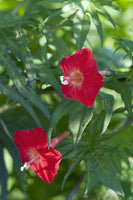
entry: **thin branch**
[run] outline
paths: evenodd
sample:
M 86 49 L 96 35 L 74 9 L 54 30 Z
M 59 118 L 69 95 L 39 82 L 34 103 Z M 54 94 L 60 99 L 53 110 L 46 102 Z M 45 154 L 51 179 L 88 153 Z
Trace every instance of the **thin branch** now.
M 66 199 L 67 200 L 72 200 L 73 197 L 79 187 L 83 180 L 86 175 L 86 172 L 84 172 L 80 177 L 75 185 L 71 191 Z

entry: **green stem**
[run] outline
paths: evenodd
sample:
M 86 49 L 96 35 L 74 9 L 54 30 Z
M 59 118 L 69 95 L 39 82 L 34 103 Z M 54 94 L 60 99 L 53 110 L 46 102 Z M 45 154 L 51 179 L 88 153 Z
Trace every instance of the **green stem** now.
M 115 70 L 115 74 L 127 72 L 130 72 L 131 69 L 129 68 L 119 68 L 116 72 Z
M 105 69 L 107 70 L 104 70 L 98 72 L 103 76 L 107 76 L 116 75 L 120 73 L 130 72 L 132 70 L 129 68 L 120 68 L 116 70 Z
M 25 2 L 27 0 L 25 0 L 21 2 L 12 10 L 12 14 L 15 14 L 22 6 Z

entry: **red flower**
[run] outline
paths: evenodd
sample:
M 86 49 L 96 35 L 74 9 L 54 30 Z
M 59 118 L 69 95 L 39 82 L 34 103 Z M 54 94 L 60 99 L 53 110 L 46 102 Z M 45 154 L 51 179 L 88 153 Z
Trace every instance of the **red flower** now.
M 93 57 L 91 50 L 87 49 L 84 49 L 76 51 L 76 53 L 70 56 L 66 57 L 64 57 L 60 64 L 62 70 L 65 76 L 61 76 L 62 88 L 62 92 L 66 98 L 72 99 L 76 101 L 79 101 L 85 105 L 89 107 L 92 107 L 94 103 L 96 97 L 98 93 L 100 88 L 102 87 L 104 83 L 102 75 L 97 71 L 97 67 L 96 66 L 97 64 Z
M 59 164 L 62 158 L 62 156 L 60 152 L 54 149 L 55 146 L 69 134 L 69 132 L 66 132 L 51 140 L 50 146 L 48 149 L 48 145 L 46 133 L 42 128 L 36 128 L 34 129 L 30 129 L 26 131 L 18 130 L 15 133 L 14 137 L 14 141 L 17 147 L 18 148 L 22 163 L 25 164 L 21 167 L 21 171 L 25 170 L 24 169 L 24 168 L 33 170 L 41 179 L 50 184 L 53 180 L 55 175 L 56 175 L 59 168 Z

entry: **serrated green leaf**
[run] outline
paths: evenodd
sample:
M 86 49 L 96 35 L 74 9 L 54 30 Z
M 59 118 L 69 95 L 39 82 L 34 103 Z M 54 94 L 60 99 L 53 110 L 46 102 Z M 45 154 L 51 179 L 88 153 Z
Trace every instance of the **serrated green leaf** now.
M 94 166 L 93 166 L 95 170 L 94 172 L 98 180 L 106 186 L 110 188 L 116 192 L 119 196 L 124 197 L 124 193 L 122 189 L 121 185 L 115 173 L 115 172 L 110 164 L 105 160 L 99 157 L 97 157 L 93 155 L 94 161 Z
M 89 15 L 88 15 L 80 9 L 81 10 L 78 10 L 74 16 L 73 24 L 74 28 L 73 29 L 74 33 L 74 37 L 76 41 L 76 45 L 78 50 L 83 48 L 83 45 L 86 39 L 87 35 L 89 31 L 90 25 L 90 19 Z
M 77 144 L 79 141 L 80 140 L 81 136 L 87 125 L 90 121 L 92 119 L 93 113 L 93 108 L 90 108 L 86 107 L 82 104 L 78 102 L 72 102 L 69 108 L 69 123 L 68 127 L 71 132 L 73 136 L 73 140 L 74 144 Z
M 102 132 L 100 133 L 103 134 L 105 132 L 109 124 L 112 117 L 114 102 L 114 97 L 112 95 L 106 94 L 102 92 L 98 92 L 100 93 L 97 95 L 101 96 L 99 97 L 103 99 L 105 106 L 105 118 Z
M 31 116 L 37 124 L 37 125 L 41 127 L 41 123 L 39 119 L 34 111 L 31 107 L 31 106 L 18 92 L 13 88 L 3 82 L 1 78 L 0 81 L 0 90 L 2 93 L 2 94 L 15 101 L 19 103 L 20 103 L 20 105 L 24 107 L 26 110 Z
M 6 169 L 4 160 L 3 155 L 3 147 L 0 142 L 0 179 L 1 193 L 1 198 L 2 200 L 6 200 L 7 198 L 7 170 Z
M 133 118 L 132 105 L 132 94 L 131 90 L 127 84 L 116 80 L 112 80 L 107 82 L 103 85 L 106 87 L 110 89 L 114 89 L 116 92 L 120 93 L 120 94 L 125 105 L 125 107 L 127 110 L 130 116 Z
M 97 12 L 93 11 L 91 11 L 92 20 L 94 23 L 97 29 L 97 31 L 99 35 L 101 42 L 102 47 L 103 45 L 103 30 L 101 20 L 100 20 L 98 15 Z
M 78 165 L 80 161 L 80 159 L 78 159 L 72 163 L 64 177 L 62 185 L 62 190 L 63 188 L 65 184 L 65 183 L 70 175 L 71 175 L 74 170 Z

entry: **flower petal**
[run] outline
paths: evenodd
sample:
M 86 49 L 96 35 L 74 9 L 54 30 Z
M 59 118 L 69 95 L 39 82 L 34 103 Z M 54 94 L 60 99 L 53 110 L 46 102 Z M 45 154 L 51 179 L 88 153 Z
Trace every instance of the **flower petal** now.
M 85 105 L 89 107 L 92 107 L 94 103 L 96 97 L 98 93 L 100 88 L 102 87 L 104 83 L 103 78 L 99 72 L 97 71 L 96 62 L 93 58 L 92 52 L 88 49 L 81 49 L 83 50 L 75 51 L 77 52 L 73 55 L 66 57 L 64 57 L 60 64 L 62 70 L 64 74 L 64 78 L 66 77 L 68 78 L 69 76 L 69 80 L 68 84 L 64 85 L 62 85 L 62 92 L 66 98 L 72 99 L 76 101 L 79 101 Z M 71 79 L 71 74 L 74 72 L 76 72 L 76 69 L 78 73 L 81 72 L 83 76 L 83 79 L 82 84 L 76 85 L 77 84 L 74 85 L 72 80 Z
M 48 148 L 47 138 L 46 133 L 42 128 L 38 127 L 38 128 L 26 130 L 27 131 L 18 130 L 15 132 L 14 137 L 14 141 L 19 151 L 22 163 L 28 162 L 30 158 L 29 155 L 29 151 L 30 149 L 34 149 L 38 150 Z
M 53 180 L 55 175 L 56 175 L 59 168 L 59 163 L 61 162 L 62 156 L 60 152 L 50 147 L 50 148 L 47 152 L 43 153 L 42 154 L 40 160 L 40 162 L 31 165 L 30 168 L 31 169 L 43 180 L 48 183 L 51 183 Z
M 22 163 L 24 164 L 21 168 L 22 172 L 24 168 L 25 169 L 29 169 L 28 168 L 32 170 L 43 180 L 48 183 L 51 183 L 53 180 L 55 175 L 56 175 L 59 168 L 59 164 L 62 158 L 62 157 L 61 153 L 54 149 L 52 147 L 48 148 L 48 145 L 46 133 L 42 128 L 38 128 L 34 129 L 30 129 L 26 131 L 22 131 L 20 130 L 16 131 L 14 137 L 14 141 L 17 147 L 18 148 Z M 64 138 L 69 134 L 67 132 L 56 138 L 52 139 L 51 145 L 54 147 Z

